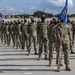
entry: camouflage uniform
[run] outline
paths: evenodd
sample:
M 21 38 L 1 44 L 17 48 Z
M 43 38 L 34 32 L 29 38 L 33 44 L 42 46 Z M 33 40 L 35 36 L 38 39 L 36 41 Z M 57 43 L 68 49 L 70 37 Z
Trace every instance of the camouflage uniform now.
M 30 22 L 28 27 L 30 28 L 28 28 L 29 32 L 29 45 L 31 48 L 32 41 L 32 39 L 34 44 L 35 56 L 37 53 L 37 25 L 34 20 L 32 17 L 31 22 L 31 24 Z
M 10 38 L 9 42 L 11 43 L 12 35 L 12 26 L 13 22 L 11 21 L 10 20 L 9 27 L 9 33 L 10 37 L 9 40 Z
M 39 47 L 40 38 L 39 35 L 39 31 L 38 33 L 39 29 L 40 21 L 38 21 L 37 24 L 37 39 L 38 49 Z
M 47 36 L 48 32 L 47 29 L 48 31 L 48 24 L 44 21 L 45 22 L 41 22 L 40 21 L 38 30 L 39 38 L 39 59 L 38 57 L 39 61 L 41 59 L 41 55 L 43 51 L 43 43 L 44 45 L 44 49 L 45 59 L 47 59 L 48 51 L 48 34 Z
M 72 32 L 73 44 L 74 44 L 75 32 L 75 21 L 73 21 L 71 22 L 72 26 Z
M 1 25 L 1 41 L 3 44 L 4 35 L 3 30 L 4 22 L 2 20 Z
M 22 36 L 21 28 L 21 24 L 18 20 L 17 25 L 17 36 L 16 34 L 17 40 L 16 38 L 17 42 L 16 45 L 16 49 L 21 46 Z
M 53 56 L 53 52 L 56 40 L 56 25 L 54 24 L 50 24 L 49 29 L 48 27 L 48 32 L 49 44 L 49 64 L 51 67 L 51 63 Z
M 6 25 L 6 32 L 7 44 L 9 47 L 10 43 L 10 28 L 9 21 Z
M 69 34 L 70 40 L 70 47 L 71 53 L 74 53 L 73 48 L 73 40 L 72 35 L 73 37 L 72 33 L 72 29 L 73 31 L 72 26 L 69 22 L 67 25 L 68 25 Z
M 4 44 L 6 44 L 6 23 L 4 23 L 2 27 L 2 37 L 4 41 Z
M 12 22 L 10 27 L 11 31 L 11 36 L 13 44 L 13 47 L 15 47 L 15 43 L 14 36 L 14 22 Z
M 57 38 L 56 45 L 57 55 L 57 59 L 56 63 L 58 64 L 59 51 L 60 47 L 60 40 L 62 40 L 62 49 L 64 53 L 64 62 L 66 66 L 66 70 L 70 71 L 69 64 L 69 52 L 68 54 L 69 50 L 70 43 L 69 39 L 70 41 L 69 36 L 69 31 L 67 25 L 65 28 L 63 24 L 59 24 L 62 26 L 58 26 L 57 29 Z M 60 62 L 61 64 L 61 60 L 62 56 L 60 58 Z M 59 54 L 61 55 L 63 54 Z
M 18 29 L 18 25 L 16 21 L 13 26 L 13 43 L 15 48 L 19 47 L 18 46 L 18 36 L 19 34 Z
M 22 48 L 22 51 L 24 51 L 25 45 L 27 48 L 28 54 L 30 54 L 30 50 L 29 43 L 29 38 L 28 29 L 28 25 L 27 21 L 23 23 L 22 24 L 21 30 L 22 32 L 22 40 L 21 44 Z M 25 44 L 26 42 L 26 45 Z

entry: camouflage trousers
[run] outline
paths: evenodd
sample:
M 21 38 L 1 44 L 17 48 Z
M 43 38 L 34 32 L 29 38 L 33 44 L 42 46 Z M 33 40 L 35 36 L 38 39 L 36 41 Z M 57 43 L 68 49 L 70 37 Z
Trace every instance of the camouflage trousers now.
M 69 43 L 63 43 L 62 46 L 62 51 L 64 54 L 64 62 L 67 66 L 69 63 Z M 56 45 L 57 56 L 56 61 L 56 65 L 58 63 L 59 51 L 60 45 L 59 41 Z M 61 55 L 59 63 L 60 62 L 61 64 L 62 57 L 62 53 L 59 55 Z
M 73 44 L 74 44 L 75 36 L 75 32 L 73 32 L 72 35 L 73 40 Z
M 11 37 L 12 37 L 13 47 L 15 47 L 15 43 L 14 34 L 12 34 Z
M 71 53 L 73 50 L 73 42 L 74 41 L 70 40 L 70 47 Z
M 1 33 L 1 41 L 3 44 L 3 36 L 4 36 L 2 32 Z
M 55 42 L 50 41 L 49 44 L 49 60 L 51 61 L 53 57 L 53 53 L 55 46 Z
M 29 44 L 29 36 L 27 35 L 22 35 L 21 47 L 23 50 L 25 47 L 26 46 L 27 48 L 28 53 L 30 51 Z M 26 45 L 25 45 L 25 44 L 26 44 Z
M 43 44 L 44 46 L 44 53 L 47 57 L 48 55 L 48 39 L 46 38 L 41 38 L 43 39 L 39 39 L 39 56 L 41 56 L 43 51 Z
M 7 45 L 10 45 L 11 37 L 10 33 L 7 33 L 6 36 L 6 41 Z
M 36 54 L 37 52 L 37 36 L 35 36 L 29 35 L 29 46 L 31 50 L 31 45 L 33 42 L 34 46 L 34 50 Z
M 14 47 L 18 48 L 20 44 L 19 35 L 16 35 L 12 34 L 13 46 Z
M 16 45 L 16 48 L 20 47 L 21 43 L 20 38 L 20 36 L 19 35 L 15 36 L 16 43 L 15 41 Z
M 1 33 L 1 42 L 5 44 L 6 44 L 6 33 Z

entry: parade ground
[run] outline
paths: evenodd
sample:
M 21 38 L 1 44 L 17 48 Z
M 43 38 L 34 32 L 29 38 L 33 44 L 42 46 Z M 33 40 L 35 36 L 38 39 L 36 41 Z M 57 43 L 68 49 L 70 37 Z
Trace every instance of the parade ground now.
M 68 72 L 69 71 L 65 71 L 64 59 L 62 59 L 63 67 L 61 67 L 61 72 L 57 72 L 56 59 L 56 51 L 53 52 L 53 54 L 52 67 L 50 67 L 48 66 L 49 62 L 48 60 L 44 60 L 44 54 L 43 52 L 42 57 L 40 61 L 38 61 L 38 55 L 34 55 L 34 50 L 32 45 L 31 55 L 29 57 L 27 54 L 26 48 L 24 52 L 21 52 L 21 49 L 17 49 L 17 50 L 14 48 L 13 47 L 12 42 L 9 48 L 7 45 L 1 44 L 1 41 L 0 44 L 0 75 L 75 75 L 75 54 L 71 54 L 69 55 L 70 63 L 70 67 L 72 71 Z M 73 49 L 75 50 L 75 45 Z

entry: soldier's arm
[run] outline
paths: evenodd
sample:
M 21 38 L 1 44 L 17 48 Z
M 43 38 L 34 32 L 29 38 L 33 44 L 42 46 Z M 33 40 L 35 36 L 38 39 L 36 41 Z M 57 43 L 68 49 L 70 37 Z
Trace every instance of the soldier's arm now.
M 30 32 L 30 23 L 28 23 L 27 29 L 28 31 L 28 35 Z
M 71 32 L 69 28 L 67 28 L 68 32 L 69 40 L 72 40 L 71 36 L 72 38 L 71 33 Z
M 49 24 L 48 29 L 48 38 L 50 38 L 51 30 L 51 26 Z
M 38 21 L 37 26 L 37 34 L 39 34 L 40 30 L 40 23 Z
M 21 31 L 22 33 L 22 25 L 23 27 L 22 23 L 20 29 Z
M 57 39 L 59 39 L 60 40 L 62 32 L 61 31 L 59 27 L 56 28 L 56 33 Z

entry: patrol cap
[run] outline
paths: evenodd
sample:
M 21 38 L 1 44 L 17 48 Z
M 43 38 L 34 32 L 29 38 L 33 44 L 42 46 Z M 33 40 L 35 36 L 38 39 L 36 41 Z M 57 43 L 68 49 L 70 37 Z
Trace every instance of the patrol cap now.
M 61 22 L 64 23 L 64 19 L 61 19 Z
M 4 22 L 4 20 L 1 21 Z
M 42 15 L 41 18 L 45 18 L 45 15 Z
M 41 18 L 43 20 L 45 20 L 45 15 L 42 15 Z
M 26 24 L 27 21 L 24 17 L 24 21 Z
M 45 15 L 42 15 L 42 17 L 45 17 Z
M 33 20 L 35 18 L 32 16 L 30 16 L 30 19 Z
M 53 17 L 52 20 L 55 21 L 56 21 L 56 17 Z
M 68 17 L 67 22 L 70 23 L 70 19 Z

